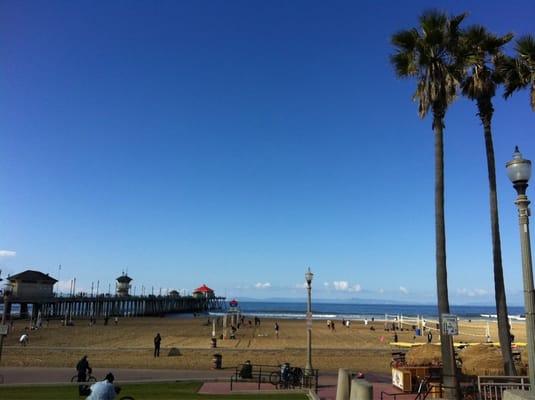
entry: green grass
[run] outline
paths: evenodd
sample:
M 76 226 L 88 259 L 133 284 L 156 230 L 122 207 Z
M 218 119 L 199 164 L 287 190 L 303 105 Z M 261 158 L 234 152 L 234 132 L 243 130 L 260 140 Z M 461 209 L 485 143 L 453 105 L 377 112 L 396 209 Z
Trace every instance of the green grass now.
M 121 393 L 117 397 L 118 400 L 121 396 L 131 396 L 138 400 L 174 400 L 178 399 L 183 400 L 210 400 L 214 399 L 227 400 L 231 399 L 248 400 L 252 399 L 259 400 L 296 400 L 307 399 L 306 395 L 302 393 L 290 394 L 286 393 L 276 394 L 245 394 L 219 395 L 206 395 L 197 393 L 203 383 L 199 382 L 180 382 L 178 383 L 158 383 L 136 384 L 127 384 L 121 385 L 122 389 Z M 69 385 L 52 385 L 48 386 L 32 386 L 0 387 L 0 399 L 13 400 L 28 400 L 32 399 L 47 400 L 76 400 L 84 398 L 78 396 L 78 390 L 77 386 Z

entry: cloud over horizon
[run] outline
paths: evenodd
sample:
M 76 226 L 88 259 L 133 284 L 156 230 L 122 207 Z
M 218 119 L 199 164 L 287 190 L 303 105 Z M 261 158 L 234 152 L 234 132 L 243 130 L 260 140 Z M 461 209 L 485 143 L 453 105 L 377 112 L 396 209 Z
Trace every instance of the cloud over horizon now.
M 361 285 L 359 284 L 350 285 L 348 281 L 334 281 L 333 280 L 332 285 L 336 291 L 358 292 L 362 291 Z
M 457 289 L 457 294 L 466 296 L 471 297 L 485 296 L 490 293 L 487 290 L 483 289 L 477 289 L 479 288 L 474 289 L 461 288 Z
M 16 255 L 16 251 L 6 250 L 0 250 L 0 257 L 15 257 Z

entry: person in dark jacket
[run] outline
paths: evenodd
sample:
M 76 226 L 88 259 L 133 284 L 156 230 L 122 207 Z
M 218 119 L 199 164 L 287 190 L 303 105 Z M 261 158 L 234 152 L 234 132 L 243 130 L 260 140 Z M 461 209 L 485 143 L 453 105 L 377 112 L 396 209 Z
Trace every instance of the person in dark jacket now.
M 87 359 L 87 355 L 84 355 L 79 361 L 76 366 L 76 368 L 78 375 L 78 382 L 86 382 L 88 377 L 88 375 L 90 375 L 92 371 L 91 367 L 90 367 Z
M 158 332 L 154 339 L 154 357 L 159 357 L 160 355 L 160 347 L 162 338 L 161 337 L 159 333 Z

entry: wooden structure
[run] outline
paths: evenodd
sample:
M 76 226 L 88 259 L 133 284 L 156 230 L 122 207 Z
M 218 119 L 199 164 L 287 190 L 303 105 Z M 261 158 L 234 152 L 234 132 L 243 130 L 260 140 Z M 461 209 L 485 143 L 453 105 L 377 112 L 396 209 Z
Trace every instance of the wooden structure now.
M 16 296 L 8 296 L 6 314 L 9 318 L 13 304 L 20 304 L 20 318 L 28 317 L 28 305 L 32 305 L 32 318 L 36 318 L 41 312 L 41 318 L 62 319 L 68 320 L 72 319 L 97 318 L 120 316 L 155 316 L 173 313 L 203 312 L 222 309 L 224 301 L 223 297 L 204 298 L 167 296 L 118 296 L 101 295 L 97 296 L 77 296 L 46 298 L 39 299 L 35 298 L 27 299 Z
M 131 278 L 125 274 L 117 278 L 117 291 L 115 296 L 101 294 L 95 296 L 73 295 L 66 297 L 56 297 L 53 292 L 53 286 L 58 280 L 40 272 L 29 270 L 7 278 L 9 283 L 4 291 L 4 299 L 6 320 L 10 319 L 13 304 L 18 304 L 20 308 L 19 317 L 24 318 L 29 317 L 28 311 L 31 305 L 31 318 L 35 320 L 40 313 L 41 318 L 72 320 L 70 319 L 99 318 L 121 316 L 154 316 L 175 313 L 204 312 L 214 310 L 222 310 L 224 303 L 225 297 L 216 297 L 212 290 L 207 295 L 199 296 L 180 296 L 178 292 L 172 291 L 168 296 L 129 296 Z

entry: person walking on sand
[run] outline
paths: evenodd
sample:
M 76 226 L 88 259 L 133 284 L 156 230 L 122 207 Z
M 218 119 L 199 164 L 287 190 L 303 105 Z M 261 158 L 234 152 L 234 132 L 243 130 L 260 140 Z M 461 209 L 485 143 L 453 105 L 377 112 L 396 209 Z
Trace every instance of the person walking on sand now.
M 160 355 L 160 348 L 162 337 L 161 339 L 160 333 L 157 333 L 157 334 L 154 339 L 154 357 L 159 357 Z
M 432 341 L 433 336 L 431 330 L 429 330 L 427 337 L 428 343 L 431 343 Z
M 277 340 L 279 337 L 279 326 L 277 322 L 275 322 L 275 333 Z

